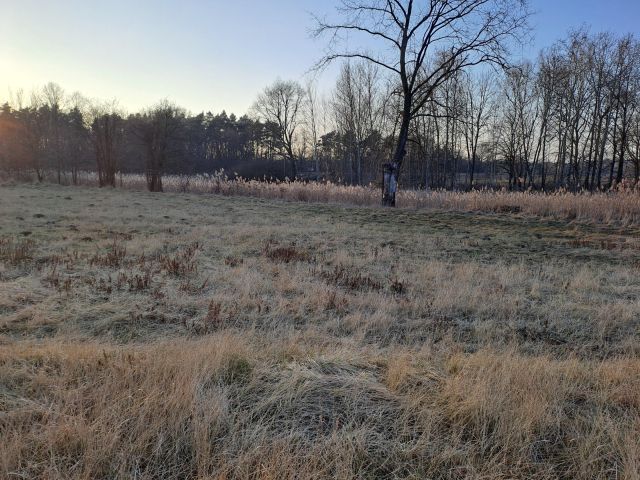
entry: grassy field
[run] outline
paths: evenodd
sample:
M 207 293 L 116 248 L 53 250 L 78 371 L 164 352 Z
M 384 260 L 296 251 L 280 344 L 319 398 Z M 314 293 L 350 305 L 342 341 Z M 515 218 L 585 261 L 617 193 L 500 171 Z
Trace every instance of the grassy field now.
M 567 478 L 640 479 L 640 228 L 539 219 L 527 215 L 396 210 L 286 202 L 251 198 L 46 186 L 0 186 L 0 478 L 132 478 L 263 478 Z

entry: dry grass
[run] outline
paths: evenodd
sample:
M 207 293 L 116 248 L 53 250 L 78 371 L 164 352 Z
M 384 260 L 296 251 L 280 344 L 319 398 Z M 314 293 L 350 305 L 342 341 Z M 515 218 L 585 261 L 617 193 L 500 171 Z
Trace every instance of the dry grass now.
M 452 478 L 494 479 L 505 478 L 640 478 L 640 253 L 637 228 L 562 223 L 514 216 L 382 210 L 170 193 L 160 196 L 139 192 L 21 186 L 0 188 L 0 432 L 0 476 L 11 478 Z
M 640 187 L 623 184 L 611 191 L 594 193 L 586 192 L 576 193 L 561 191 L 552 193 L 479 190 L 468 192 L 400 190 L 397 203 L 400 208 L 410 209 L 473 212 L 513 213 L 558 219 L 632 226 L 640 226 Z M 347 186 L 338 184 L 295 181 L 275 181 L 269 182 L 228 178 L 223 171 L 214 175 L 197 175 L 191 176 L 169 175 L 163 178 L 163 185 L 166 191 L 184 193 L 210 193 L 227 196 L 244 196 L 300 202 L 319 203 L 332 203 L 359 206 L 380 206 L 380 188 L 372 186 Z M 147 187 L 144 175 L 127 174 L 119 177 L 119 188 L 143 190 Z M 88 186 L 97 186 L 97 176 L 91 172 L 80 176 L 80 184 Z
M 0 261 L 8 264 L 12 266 L 16 266 L 31 259 L 34 247 L 34 242 L 28 239 L 24 240 L 17 240 L 11 237 L 0 237 Z
M 378 478 L 420 477 L 435 478 L 638 478 L 640 433 L 638 359 L 618 359 L 603 364 L 587 361 L 524 357 L 516 353 L 484 351 L 469 355 L 369 349 L 335 353 L 311 346 L 291 353 L 286 343 L 310 339 L 286 339 L 266 345 L 258 337 L 221 334 L 203 340 L 120 347 L 91 343 L 11 344 L 0 351 L 0 369 L 4 387 L 0 467 L 5 473 L 30 478 Z

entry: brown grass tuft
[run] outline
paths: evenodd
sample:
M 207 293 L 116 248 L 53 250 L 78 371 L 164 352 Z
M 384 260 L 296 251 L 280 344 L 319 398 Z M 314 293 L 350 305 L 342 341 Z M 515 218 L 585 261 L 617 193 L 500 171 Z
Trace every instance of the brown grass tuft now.
M 0 237 L 0 261 L 5 262 L 10 265 L 15 266 L 25 263 L 33 259 L 33 255 L 35 248 L 35 241 L 30 239 L 16 240 L 11 237 Z
M 115 239 L 104 254 L 97 253 L 91 258 L 90 263 L 91 266 L 96 266 L 112 268 L 114 269 L 120 267 L 123 263 L 126 256 L 126 247 L 117 240 Z
M 339 264 L 330 269 L 311 270 L 317 275 L 324 279 L 330 285 L 340 286 L 352 290 L 379 290 L 383 287 L 380 282 L 358 271 L 353 267 L 348 267 L 342 264 Z
M 295 245 L 281 246 L 274 245 L 268 242 L 265 245 L 262 252 L 265 257 L 274 262 L 281 263 L 303 262 L 310 261 L 311 257 L 309 253 L 296 247 Z
M 197 242 L 193 242 L 185 248 L 174 255 L 159 255 L 159 262 L 163 269 L 171 275 L 177 277 L 183 277 L 197 271 L 197 264 L 195 260 L 196 254 L 200 248 L 200 244 Z

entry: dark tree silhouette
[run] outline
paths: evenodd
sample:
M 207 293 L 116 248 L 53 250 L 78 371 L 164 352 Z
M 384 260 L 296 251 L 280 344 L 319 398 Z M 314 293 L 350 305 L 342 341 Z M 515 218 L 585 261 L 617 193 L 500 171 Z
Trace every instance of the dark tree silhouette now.
M 91 125 L 91 137 L 95 150 L 98 179 L 100 187 L 108 186 L 115 187 L 116 183 L 116 173 L 118 169 L 117 154 L 117 148 L 122 139 L 123 120 L 113 104 L 94 107 L 93 112 L 94 119 Z
M 163 192 L 162 178 L 171 155 L 175 153 L 176 147 L 175 143 L 178 138 L 185 114 L 184 110 L 167 100 L 163 100 L 146 112 L 140 119 L 138 130 L 138 134 L 144 145 L 146 156 L 146 168 L 147 186 L 150 192 Z

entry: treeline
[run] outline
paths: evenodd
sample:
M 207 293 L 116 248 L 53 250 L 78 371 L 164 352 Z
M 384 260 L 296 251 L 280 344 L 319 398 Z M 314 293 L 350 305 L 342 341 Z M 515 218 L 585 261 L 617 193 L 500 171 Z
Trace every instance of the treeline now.
M 15 175 L 26 173 L 33 175 L 40 181 L 52 174 L 58 182 L 76 183 L 79 171 L 97 170 L 101 186 L 115 185 L 117 172 L 146 172 L 149 190 L 162 191 L 162 174 L 191 174 L 217 171 L 221 169 L 235 169 L 241 176 L 280 176 L 284 174 L 281 161 L 277 160 L 277 143 L 276 126 L 243 116 L 239 118 L 234 115 L 205 113 L 190 115 L 183 109 L 165 100 L 144 111 L 128 115 L 122 113 L 115 102 L 107 103 L 91 102 L 77 94 L 66 96 L 59 85 L 50 84 L 32 95 L 29 105 L 23 107 L 20 95 L 11 105 L 7 103 L 0 108 L 0 168 Z
M 640 44 L 633 36 L 616 37 L 605 33 L 594 35 L 579 30 L 540 54 L 536 62 L 526 62 L 499 73 L 491 71 L 480 73 L 461 72 L 449 78 L 437 92 L 435 98 L 412 124 L 412 144 L 407 152 L 409 167 L 406 173 L 413 184 L 444 188 L 457 188 L 482 185 L 505 186 L 511 189 L 545 189 L 596 190 L 609 188 L 626 180 L 637 183 L 640 178 Z
M 27 103 L 21 91 L 0 108 L 0 169 L 15 175 L 28 174 L 40 180 L 51 174 L 59 183 L 75 183 L 81 170 L 97 170 L 101 185 L 115 185 L 117 172 L 145 173 L 150 191 L 161 191 L 163 174 L 211 173 L 222 169 L 246 178 L 281 178 L 325 179 L 348 184 L 367 184 L 379 181 L 382 164 L 390 159 L 398 127 L 398 87 L 372 63 L 344 62 L 334 88 L 321 96 L 311 84 L 278 80 L 259 95 L 248 115 L 192 114 L 166 100 L 140 112 L 126 115 L 115 103 L 90 101 L 77 93 L 68 95 L 54 83 L 32 93 Z M 579 30 L 540 54 L 537 60 L 502 70 L 465 70 L 452 75 L 412 121 L 407 156 L 399 178 L 405 187 L 463 189 L 483 186 L 516 189 L 607 189 L 626 180 L 638 182 L 640 175 L 640 45 L 633 36 L 595 35 Z

